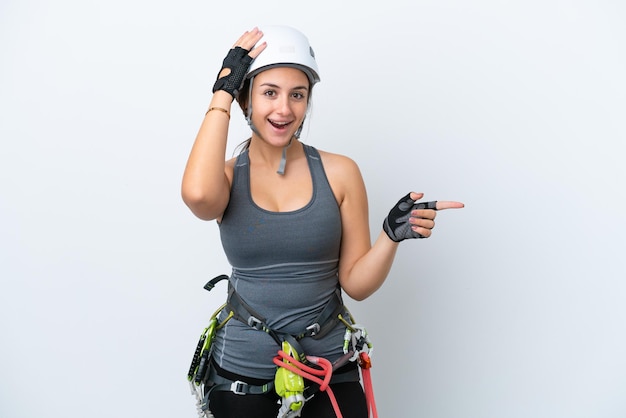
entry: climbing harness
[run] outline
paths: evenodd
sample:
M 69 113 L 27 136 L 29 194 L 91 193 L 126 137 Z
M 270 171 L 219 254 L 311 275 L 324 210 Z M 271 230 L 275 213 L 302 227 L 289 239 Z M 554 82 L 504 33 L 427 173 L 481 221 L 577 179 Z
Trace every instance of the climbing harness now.
M 330 384 L 363 380 L 368 415 L 377 418 L 377 414 L 370 373 L 371 364 L 372 344 L 365 328 L 356 323 L 342 301 L 339 287 L 313 323 L 296 335 L 279 332 L 268 326 L 265 319 L 244 302 L 229 283 L 227 301 L 211 315 L 208 326 L 203 330 L 198 341 L 187 376 L 192 394 L 196 399 L 196 406 L 199 418 L 213 418 L 209 406 L 209 396 L 214 391 L 229 391 L 239 395 L 254 394 L 264 394 L 274 390 L 281 400 L 281 406 L 276 418 L 294 418 L 300 416 L 304 405 L 319 390 L 327 393 L 337 418 L 343 418 Z M 219 375 L 211 363 L 212 343 L 217 331 L 233 318 L 269 335 L 276 341 L 280 348 L 273 360 L 277 368 L 274 380 L 262 385 L 252 385 L 239 380 L 232 380 Z M 322 338 L 340 322 L 346 326 L 343 348 L 344 355 L 332 363 L 326 359 L 305 354 L 299 342 L 302 338 L 309 337 L 316 339 Z M 209 281 L 204 287 L 209 292 L 219 282 L 230 278 L 226 275 L 220 275 Z M 222 311 L 228 313 L 222 322 L 217 319 Z M 360 367 L 351 367 L 343 368 L 352 362 Z M 305 380 L 314 384 L 306 386 Z

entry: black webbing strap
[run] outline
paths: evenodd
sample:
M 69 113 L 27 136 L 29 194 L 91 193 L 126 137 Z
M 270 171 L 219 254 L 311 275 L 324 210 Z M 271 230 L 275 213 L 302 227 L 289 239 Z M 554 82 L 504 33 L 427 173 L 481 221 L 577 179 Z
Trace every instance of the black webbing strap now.
M 206 384 L 209 389 L 204 395 L 203 399 L 202 410 L 207 411 L 209 407 L 210 394 L 214 391 L 228 391 L 239 395 L 254 394 L 265 394 L 274 389 L 274 380 L 270 381 L 263 385 L 254 385 L 238 380 L 232 380 L 224 377 L 218 374 L 214 367 L 210 367 L 208 378 Z M 332 385 L 340 383 L 352 382 L 356 382 L 360 381 L 360 374 L 356 363 L 352 363 L 355 367 L 349 366 L 340 368 L 332 375 L 330 383 Z M 307 399 L 319 391 L 319 385 L 312 383 L 305 388 L 304 394 Z
M 205 290 L 210 291 L 214 288 L 216 284 L 223 280 L 228 280 L 229 276 L 222 274 L 212 279 L 208 282 L 205 284 L 204 288 Z
M 338 316 L 346 311 L 341 296 L 341 290 L 338 286 L 330 299 L 325 306 L 312 325 L 308 326 L 304 332 L 296 336 L 297 340 L 307 337 L 311 337 L 314 339 L 320 339 L 333 329 L 339 320 Z
M 228 295 L 225 309 L 233 313 L 233 318 L 234 318 L 244 323 L 253 328 L 268 333 L 280 346 L 283 340 L 279 337 L 277 332 L 267 325 L 266 319 L 250 307 L 238 294 L 230 282 L 229 281 Z
M 341 290 L 338 285 L 335 291 L 313 324 L 309 325 L 303 332 L 293 336 L 298 340 L 307 337 L 311 337 L 315 339 L 320 339 L 330 331 L 336 324 L 338 320 L 338 315 L 346 311 L 343 302 L 341 294 Z M 254 328 L 268 333 L 280 344 L 284 340 L 278 337 L 278 333 L 266 324 L 266 319 L 255 311 L 239 296 L 230 282 L 229 282 L 226 308 L 233 312 L 234 318 Z M 204 288 L 208 291 L 212 290 L 218 282 L 229 279 L 228 275 L 219 275 L 205 284 Z
M 322 311 L 317 317 L 313 324 L 306 327 L 301 333 L 294 335 L 287 334 L 274 330 L 266 324 L 266 319 L 254 310 L 238 295 L 233 286 L 229 282 L 228 296 L 226 305 L 226 309 L 233 312 L 233 317 L 238 320 L 258 330 L 268 333 L 279 345 L 284 341 L 291 342 L 294 337 L 297 342 L 306 337 L 311 337 L 315 339 L 321 338 L 331 331 L 339 320 L 337 316 L 346 310 L 341 297 L 341 290 L 338 286 Z M 297 348 L 298 344 L 293 348 Z
M 209 410 L 209 406 L 210 396 L 213 391 L 228 391 L 240 395 L 258 395 L 265 394 L 273 390 L 274 386 L 274 382 L 273 380 L 263 385 L 255 385 L 249 384 L 240 380 L 232 380 L 219 375 L 213 366 L 211 365 L 206 385 L 210 389 L 204 393 L 201 409 L 205 411 Z
M 281 348 L 282 342 L 286 341 L 295 349 L 298 354 L 298 359 L 304 363 L 308 363 L 302 347 L 298 341 L 299 339 L 289 334 L 276 331 L 267 325 L 266 319 L 255 311 L 246 303 L 242 299 L 237 293 L 232 285 L 229 282 L 228 296 L 225 309 L 233 313 L 233 318 L 238 320 L 257 330 L 265 332 L 273 338 Z
M 274 380 L 270 381 L 262 385 L 254 385 L 238 380 L 232 380 L 218 374 L 214 367 L 211 367 L 207 383 L 210 385 L 210 389 L 207 394 L 214 390 L 230 391 L 236 394 L 244 395 L 245 394 L 264 394 L 270 392 L 274 387 Z

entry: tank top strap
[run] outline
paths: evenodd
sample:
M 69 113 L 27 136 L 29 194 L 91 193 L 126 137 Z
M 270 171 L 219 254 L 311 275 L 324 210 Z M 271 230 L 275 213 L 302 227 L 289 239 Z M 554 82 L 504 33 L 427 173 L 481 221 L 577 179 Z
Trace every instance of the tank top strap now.
M 231 186 L 231 190 L 249 190 L 249 168 L 250 164 L 249 157 L 249 151 L 246 149 L 238 155 L 235 161 L 233 176 L 233 181 Z
M 304 150 L 307 158 L 309 162 L 310 169 L 313 180 L 314 187 L 319 188 L 322 192 L 330 191 L 332 194 L 332 190 L 329 183 L 324 169 L 319 151 L 314 147 L 303 143 Z

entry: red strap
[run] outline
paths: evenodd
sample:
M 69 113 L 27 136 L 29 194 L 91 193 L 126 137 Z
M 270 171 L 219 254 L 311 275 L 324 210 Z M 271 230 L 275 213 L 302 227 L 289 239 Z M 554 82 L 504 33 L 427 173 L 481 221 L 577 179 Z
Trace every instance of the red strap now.
M 373 387 L 370 368 L 371 368 L 371 359 L 366 352 L 361 352 L 359 355 L 359 365 L 361 366 L 361 370 L 363 379 L 363 384 L 365 392 L 367 408 L 368 410 L 368 416 L 372 416 L 370 412 L 373 414 L 373 418 L 378 418 L 376 405 L 373 391 Z
M 368 369 L 362 369 L 363 382 L 364 386 L 367 406 L 369 416 L 373 416 L 374 418 L 378 418 L 376 405 L 374 396 L 370 370 Z M 370 411 L 373 415 L 369 415 Z

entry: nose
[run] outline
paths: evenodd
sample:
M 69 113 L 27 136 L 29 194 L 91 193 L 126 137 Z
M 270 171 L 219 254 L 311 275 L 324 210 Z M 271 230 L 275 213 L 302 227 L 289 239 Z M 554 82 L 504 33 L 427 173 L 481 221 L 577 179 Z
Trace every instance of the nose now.
M 289 96 L 283 95 L 277 100 L 277 112 L 282 115 L 287 115 L 291 113 L 291 104 L 289 100 Z

